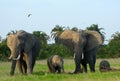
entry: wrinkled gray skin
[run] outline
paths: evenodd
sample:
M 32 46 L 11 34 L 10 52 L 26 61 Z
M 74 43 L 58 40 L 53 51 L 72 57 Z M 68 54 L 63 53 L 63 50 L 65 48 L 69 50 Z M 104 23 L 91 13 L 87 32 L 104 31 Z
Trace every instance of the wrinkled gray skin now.
M 26 73 L 29 72 L 27 73 L 32 74 L 36 58 L 40 50 L 41 44 L 38 38 L 35 36 L 22 30 L 21 30 L 19 31 L 15 34 L 10 34 L 7 39 L 7 44 L 11 51 L 11 57 L 10 55 L 9 59 L 12 59 L 12 64 L 11 68 L 10 75 L 14 75 L 15 68 L 16 66 L 16 62 L 19 70 L 19 73 L 24 74 L 22 73 Z
M 68 47 L 70 50 L 74 55 L 75 64 L 76 68 L 75 66 L 75 71 L 72 73 L 77 73 L 82 72 L 80 65 L 82 63 L 83 63 L 83 65 L 86 72 L 87 70 L 87 65 L 85 64 L 89 63 L 90 68 L 91 72 L 95 72 L 96 55 L 96 54 L 98 50 L 100 44 L 101 45 L 103 40 L 102 39 L 101 35 L 95 31 L 86 31 L 80 30 L 79 32 L 75 32 L 70 30 L 66 30 L 59 36 L 58 37 L 56 41 L 57 44 L 62 44 Z M 84 62 L 82 62 L 82 53 L 83 53 L 84 57 Z
M 47 63 L 49 71 L 49 72 L 53 73 L 58 72 L 59 73 L 64 72 L 64 65 L 63 67 L 64 64 L 63 59 L 58 55 L 53 55 L 47 59 Z

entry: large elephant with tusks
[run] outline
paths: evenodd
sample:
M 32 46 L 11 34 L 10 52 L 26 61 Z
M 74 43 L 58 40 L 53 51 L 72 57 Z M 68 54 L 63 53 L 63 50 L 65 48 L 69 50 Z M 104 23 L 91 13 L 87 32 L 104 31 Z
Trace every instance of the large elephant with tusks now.
M 27 31 L 22 30 L 18 30 L 20 31 L 17 31 L 17 33 L 8 35 L 7 42 L 7 44 L 11 51 L 11 57 L 10 55 L 9 59 L 12 59 L 12 64 L 11 68 L 10 75 L 14 75 L 15 68 L 16 66 L 16 62 L 19 70 L 19 73 L 24 74 L 22 73 L 26 73 L 29 72 L 27 73 L 32 74 L 36 59 L 37 56 L 40 50 L 41 44 L 39 39 L 35 36 L 31 34 L 26 32 Z
M 95 68 L 96 56 L 97 50 L 98 52 L 99 44 L 100 46 L 103 42 L 102 36 L 97 32 L 96 31 L 82 30 L 81 30 L 77 32 L 70 30 L 65 30 L 61 35 L 57 37 L 56 43 L 61 44 L 62 44 L 68 47 L 74 55 L 75 64 L 76 68 L 75 66 L 75 71 L 72 73 L 77 73 L 81 72 L 81 68 L 80 66 L 82 58 L 82 52 L 84 56 L 84 60 L 87 62 L 84 64 L 89 63 L 90 68 L 91 72 L 95 72 Z M 87 67 L 86 65 L 85 67 Z

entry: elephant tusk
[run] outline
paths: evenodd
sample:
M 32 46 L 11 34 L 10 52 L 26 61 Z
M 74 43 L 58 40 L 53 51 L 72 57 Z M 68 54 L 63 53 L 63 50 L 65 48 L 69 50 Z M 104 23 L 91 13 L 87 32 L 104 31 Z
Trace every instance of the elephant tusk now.
M 10 61 L 12 58 L 12 54 L 9 58 Z
M 13 60 L 19 60 L 20 58 L 20 53 L 17 58 L 13 58 Z
M 75 59 L 75 52 L 73 58 Z
M 82 52 L 82 59 L 84 59 L 84 54 Z

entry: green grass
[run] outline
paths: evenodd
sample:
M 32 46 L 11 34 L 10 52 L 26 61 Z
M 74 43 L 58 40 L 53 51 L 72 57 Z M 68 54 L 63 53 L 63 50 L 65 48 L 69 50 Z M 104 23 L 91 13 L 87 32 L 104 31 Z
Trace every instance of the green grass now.
M 15 74 L 14 76 L 10 76 L 9 73 L 11 65 L 11 62 L 0 62 L 0 81 L 120 81 L 120 71 L 110 72 L 105 72 L 103 73 L 99 72 L 99 64 L 101 60 L 102 59 L 98 59 L 96 65 L 96 72 L 94 73 L 90 73 L 88 70 L 88 73 L 78 74 L 68 74 L 68 72 L 73 72 L 75 67 L 74 62 L 74 60 L 72 59 L 64 59 L 64 65 L 65 73 L 61 74 L 54 74 L 48 73 L 48 69 L 47 67 L 46 60 L 41 60 L 36 62 L 36 64 L 34 68 L 34 71 L 32 75 L 22 75 L 18 74 L 17 68 L 16 67 Z M 107 59 L 110 63 L 111 67 L 118 68 L 120 68 L 120 59 Z

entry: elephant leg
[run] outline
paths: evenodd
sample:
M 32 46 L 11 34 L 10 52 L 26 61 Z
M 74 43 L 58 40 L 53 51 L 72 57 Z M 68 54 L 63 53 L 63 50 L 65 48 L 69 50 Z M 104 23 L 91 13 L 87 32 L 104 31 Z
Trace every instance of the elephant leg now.
M 87 72 L 87 63 L 86 59 L 82 59 L 81 61 L 82 67 L 82 72 L 88 73 Z
M 49 70 L 49 72 L 54 73 L 55 73 L 55 69 L 52 64 L 53 63 L 49 63 L 52 62 L 48 60 L 47 63 Z
M 75 63 L 75 67 L 76 65 L 74 73 L 81 73 L 81 71 L 82 73 L 80 64 L 81 62 L 81 58 L 82 56 L 78 54 L 75 54 L 75 59 L 74 57 Z
M 27 67 L 27 72 L 30 74 L 32 74 L 32 53 L 31 52 L 27 55 L 26 59 Z
M 23 71 L 26 75 L 27 71 L 27 65 L 25 61 L 23 60 L 22 64 L 23 68 Z
M 87 63 L 89 63 L 90 70 L 91 72 L 95 72 L 95 67 L 96 59 L 96 55 L 99 47 L 97 45 L 96 47 L 88 51 L 84 51 L 84 54 L 87 61 Z
M 64 66 L 61 67 L 61 72 L 64 72 Z
M 51 69 L 49 61 L 47 59 L 47 64 L 49 71 L 50 73 L 51 71 Z
M 10 75 L 14 75 L 14 73 L 16 65 L 16 60 L 12 60 L 12 64 L 11 68 Z
M 99 48 L 95 48 L 92 50 L 87 52 L 86 55 L 89 65 L 90 69 L 91 72 L 95 72 L 95 68 L 96 58 L 97 49 Z
M 55 67 L 53 66 L 54 65 L 50 66 L 51 71 L 49 72 L 54 73 L 56 72 L 56 71 Z
M 95 72 L 95 64 L 94 63 L 92 54 L 89 52 L 89 54 L 87 56 L 87 60 L 89 64 L 90 70 L 91 72 Z
M 61 68 L 59 66 L 58 71 L 58 73 L 61 73 Z
M 23 74 L 22 64 L 22 60 L 21 59 L 17 61 L 17 65 L 19 73 L 22 74 Z
M 32 68 L 31 66 L 32 72 L 35 64 L 36 58 L 35 54 L 33 57 L 32 55 Z

